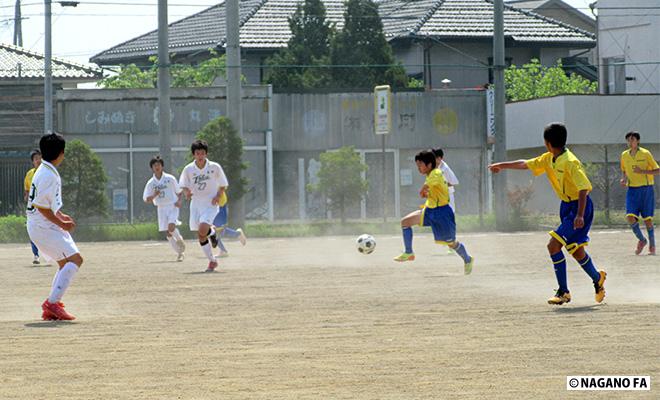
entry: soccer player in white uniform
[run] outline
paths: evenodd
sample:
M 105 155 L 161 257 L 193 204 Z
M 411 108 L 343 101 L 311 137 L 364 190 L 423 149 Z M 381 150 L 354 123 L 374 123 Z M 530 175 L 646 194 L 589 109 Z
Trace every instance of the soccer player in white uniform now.
M 166 232 L 168 242 L 177 254 L 177 261 L 182 261 L 184 257 L 185 244 L 181 235 L 176 226 L 181 223 L 178 219 L 181 202 L 182 191 L 175 177 L 169 174 L 164 172 L 164 162 L 158 155 L 151 159 L 149 164 L 154 175 L 149 180 L 144 188 L 143 199 L 146 203 L 151 203 L 157 206 L 159 232 Z
M 215 217 L 218 213 L 220 200 L 223 196 L 228 185 L 227 179 L 220 165 L 207 159 L 208 145 L 204 140 L 195 140 L 190 147 L 194 161 L 187 165 L 182 172 L 179 183 L 187 198 L 191 199 L 189 224 L 191 231 L 197 231 L 200 245 L 209 262 L 206 272 L 213 272 L 218 265 L 208 238 L 216 234 L 211 227 Z
M 432 150 L 432 151 L 436 157 L 437 168 L 440 169 L 449 187 L 450 204 L 449 204 L 453 211 L 456 212 L 455 207 L 455 203 L 454 196 L 455 188 L 459 183 L 457 178 L 447 163 L 443 161 L 444 156 L 444 152 L 441 148 L 437 148 Z
M 455 200 L 454 198 L 455 186 L 459 184 L 458 180 L 454 173 L 446 162 L 443 161 L 444 156 L 444 152 L 441 148 L 431 149 L 436 158 L 436 163 L 437 167 L 442 173 L 448 186 L 449 198 L 449 205 L 454 213 L 456 212 L 455 207 Z M 450 247 L 447 251 L 447 254 L 453 254 L 453 251 Z
M 42 137 L 39 144 L 42 155 L 42 163 L 35 173 L 31 183 L 27 206 L 27 228 L 31 241 L 36 245 L 47 260 L 57 262 L 59 268 L 54 277 L 50 294 L 42 305 L 42 319 L 47 320 L 75 320 L 74 316 L 65 311 L 64 304 L 60 301 L 83 262 L 81 255 L 69 232 L 73 230 L 76 225 L 72 218 L 60 211 L 63 204 L 61 190 L 62 184 L 57 168 L 64 159 L 65 139 L 60 134 L 52 133 Z

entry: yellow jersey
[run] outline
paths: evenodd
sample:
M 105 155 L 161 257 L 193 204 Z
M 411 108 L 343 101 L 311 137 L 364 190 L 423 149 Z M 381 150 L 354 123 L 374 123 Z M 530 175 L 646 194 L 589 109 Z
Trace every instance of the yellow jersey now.
M 639 146 L 638 149 L 634 156 L 631 153 L 631 149 L 624 151 L 621 156 L 621 168 L 627 178 L 629 187 L 640 187 L 654 184 L 654 175 L 635 173 L 633 169 L 636 166 L 644 170 L 652 170 L 660 168 L 650 151 Z
M 553 160 L 553 153 L 547 152 L 533 159 L 526 160 L 527 166 L 532 172 L 536 176 L 546 173 L 549 181 L 553 189 L 559 198 L 565 202 L 570 202 L 578 199 L 580 191 L 585 190 L 592 191 L 592 185 L 587 177 L 581 162 L 570 150 L 567 149 Z
M 444 206 L 449 204 L 449 192 L 447 183 L 442 173 L 439 169 L 434 169 L 431 173 L 426 176 L 425 184 L 428 188 L 428 196 L 424 207 L 429 209 Z
M 33 177 L 37 169 L 38 168 L 31 168 L 26 174 L 24 180 L 24 189 L 25 191 L 29 191 L 30 189 Z

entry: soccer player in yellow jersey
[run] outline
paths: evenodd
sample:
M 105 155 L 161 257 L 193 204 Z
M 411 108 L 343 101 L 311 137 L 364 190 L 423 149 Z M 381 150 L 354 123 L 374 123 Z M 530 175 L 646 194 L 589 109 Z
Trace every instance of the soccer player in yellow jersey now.
M 638 132 L 631 131 L 624 136 L 630 148 L 621 154 L 621 167 L 623 175 L 621 185 L 628 188 L 626 195 L 626 204 L 627 220 L 639 241 L 634 254 L 639 255 L 647 244 L 649 245 L 649 255 L 655 255 L 656 251 L 653 222 L 655 205 L 654 190 L 654 176 L 660 174 L 660 168 L 650 151 L 639 146 L 640 136 Z M 648 242 L 641 231 L 639 224 L 639 216 L 645 223 L 648 234 Z
M 30 190 L 33 177 L 37 169 L 41 165 L 42 157 L 41 153 L 38 149 L 34 149 L 30 154 L 32 164 L 33 168 L 28 171 L 24 179 L 24 201 L 28 201 L 29 192 Z M 39 250 L 31 240 L 30 242 L 33 255 L 33 264 L 37 265 L 40 264 Z
M 457 253 L 464 261 L 464 275 L 470 274 L 473 268 L 474 258 L 468 254 L 464 245 L 456 240 L 456 225 L 453 211 L 449 204 L 449 194 L 448 185 L 443 176 L 442 171 L 436 168 L 436 157 L 432 151 L 428 150 L 420 152 L 414 157 L 419 173 L 426 176 L 426 180 L 420 191 L 420 196 L 426 199 L 423 209 L 412 212 L 401 220 L 405 252 L 393 259 L 400 262 L 407 261 L 414 261 L 415 257 L 412 247 L 413 236 L 412 225 L 431 226 L 436 243 L 447 245 Z
M 554 123 L 547 126 L 544 131 L 544 139 L 547 152 L 533 159 L 504 162 L 492 164 L 488 168 L 495 174 L 504 169 L 530 170 L 537 176 L 545 173 L 553 189 L 561 201 L 560 212 L 561 223 L 558 228 L 550 232 L 551 237 L 547 247 L 551 257 L 559 287 L 555 295 L 548 299 L 548 304 L 559 305 L 572 301 L 567 283 L 566 259 L 562 251 L 562 246 L 575 258 L 594 283 L 596 302 L 601 303 L 605 296 L 604 284 L 606 277 L 605 271 L 598 271 L 584 248 L 589 242 L 588 234 L 593 218 L 593 205 L 589 195 L 592 187 L 578 158 L 566 147 L 567 135 L 566 127 L 560 123 Z

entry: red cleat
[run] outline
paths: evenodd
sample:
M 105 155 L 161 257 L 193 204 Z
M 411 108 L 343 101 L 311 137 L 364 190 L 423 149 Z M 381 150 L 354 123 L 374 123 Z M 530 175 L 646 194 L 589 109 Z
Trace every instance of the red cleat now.
M 646 245 L 647 245 L 647 241 L 645 240 L 639 240 L 635 251 L 635 255 L 639 255 L 643 250 Z
M 217 267 L 218 267 L 218 263 L 215 261 L 211 261 L 213 262 L 209 262 L 208 266 L 205 272 L 214 272 Z
M 649 252 L 648 254 L 652 256 L 655 256 L 656 254 L 656 247 L 654 246 L 649 246 Z
M 45 315 L 54 320 L 75 320 L 75 317 L 64 310 L 64 304 L 60 302 L 56 303 L 51 303 L 47 300 L 42 304 L 42 308 L 44 312 L 42 315 L 42 319 Z

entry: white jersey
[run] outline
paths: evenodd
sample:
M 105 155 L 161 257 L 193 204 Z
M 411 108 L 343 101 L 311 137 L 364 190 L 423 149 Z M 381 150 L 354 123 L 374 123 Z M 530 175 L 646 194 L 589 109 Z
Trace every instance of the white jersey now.
M 29 192 L 27 207 L 27 216 L 28 224 L 49 225 L 55 225 L 47 220 L 37 208 L 49 209 L 56 213 L 60 210 L 63 204 L 61 193 L 61 178 L 55 166 L 43 159 L 41 164 L 34 175 Z
M 143 200 L 146 201 L 148 197 L 153 196 L 156 190 L 160 192 L 158 196 L 154 197 L 152 201 L 154 205 L 159 207 L 172 205 L 178 201 L 178 196 L 182 190 L 174 176 L 163 172 L 161 178 L 159 179 L 154 175 L 147 183 L 144 189 L 143 196 Z
M 182 172 L 179 182 L 180 188 L 188 188 L 192 194 L 192 202 L 197 203 L 201 202 L 210 204 L 212 200 L 217 194 L 220 187 L 228 187 L 228 181 L 222 168 L 219 164 L 208 160 L 203 168 L 198 168 L 194 161 L 187 165 Z
M 446 181 L 450 186 L 449 187 L 449 193 L 451 194 L 455 192 L 455 190 L 454 186 L 458 185 L 459 183 L 458 179 L 457 178 L 451 169 L 446 162 L 442 161 L 440 166 L 439 167 Z

